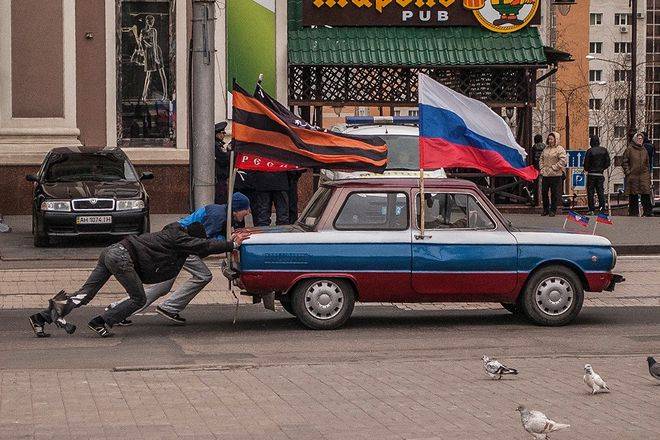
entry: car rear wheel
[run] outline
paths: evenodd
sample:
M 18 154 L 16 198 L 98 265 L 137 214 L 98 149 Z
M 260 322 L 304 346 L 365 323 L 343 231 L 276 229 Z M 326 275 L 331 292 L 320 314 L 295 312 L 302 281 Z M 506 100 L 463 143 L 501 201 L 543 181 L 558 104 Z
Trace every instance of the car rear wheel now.
M 355 292 L 349 282 L 339 279 L 311 279 L 302 282 L 295 290 L 292 299 L 293 310 L 295 315 L 302 324 L 311 329 L 321 329 L 328 330 L 340 327 L 350 318 L 355 304 Z
M 581 282 L 575 273 L 566 267 L 558 266 L 550 266 L 533 273 L 528 282 L 523 293 L 522 307 L 526 315 L 536 324 L 548 326 L 560 326 L 570 323 L 578 314 L 581 310 L 584 298 L 584 290 Z

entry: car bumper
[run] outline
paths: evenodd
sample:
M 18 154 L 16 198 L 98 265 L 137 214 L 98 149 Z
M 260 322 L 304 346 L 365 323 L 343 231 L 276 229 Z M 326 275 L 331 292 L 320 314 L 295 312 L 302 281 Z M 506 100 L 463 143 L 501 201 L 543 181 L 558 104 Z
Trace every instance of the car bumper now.
M 91 235 L 128 235 L 141 233 L 145 230 L 144 224 L 148 219 L 148 210 L 141 210 L 139 211 L 106 211 L 66 212 L 44 212 L 41 217 L 42 229 L 50 236 L 68 236 Z M 112 216 L 112 222 L 101 224 L 77 224 L 76 219 L 81 216 Z

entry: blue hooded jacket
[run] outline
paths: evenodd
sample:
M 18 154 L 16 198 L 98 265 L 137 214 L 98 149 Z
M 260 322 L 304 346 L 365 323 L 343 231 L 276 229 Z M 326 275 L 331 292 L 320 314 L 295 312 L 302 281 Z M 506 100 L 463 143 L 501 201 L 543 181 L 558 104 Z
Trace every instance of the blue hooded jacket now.
M 209 204 L 198 209 L 191 214 L 179 220 L 178 223 L 185 227 L 195 222 L 201 222 L 205 229 L 208 238 L 224 241 L 226 228 L 227 216 L 227 204 Z M 232 212 L 241 211 L 250 208 L 250 204 L 248 199 L 243 193 L 235 192 L 232 198 Z

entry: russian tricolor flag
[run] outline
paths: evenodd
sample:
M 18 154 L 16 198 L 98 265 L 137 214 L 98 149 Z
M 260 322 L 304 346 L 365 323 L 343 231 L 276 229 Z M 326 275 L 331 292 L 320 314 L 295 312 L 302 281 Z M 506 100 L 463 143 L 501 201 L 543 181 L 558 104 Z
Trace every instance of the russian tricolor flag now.
M 526 152 L 516 141 L 514 136 L 506 122 L 483 103 L 456 92 L 435 81 L 428 76 L 420 73 L 419 78 L 420 144 L 420 168 L 426 169 L 449 168 L 473 168 L 478 169 L 490 175 L 514 175 L 527 180 L 537 179 L 538 171 L 532 166 L 525 164 Z

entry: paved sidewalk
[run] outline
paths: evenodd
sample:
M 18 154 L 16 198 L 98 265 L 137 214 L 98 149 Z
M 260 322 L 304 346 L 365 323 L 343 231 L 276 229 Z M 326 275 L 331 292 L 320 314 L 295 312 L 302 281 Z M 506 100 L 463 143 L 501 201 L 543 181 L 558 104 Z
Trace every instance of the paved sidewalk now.
M 523 431 L 516 407 L 519 403 L 540 410 L 556 421 L 571 424 L 570 429 L 552 434 L 552 439 L 645 440 L 657 438 L 660 427 L 659 384 L 647 375 L 644 358 L 637 357 L 576 358 L 552 357 L 503 360 L 520 370 L 520 375 L 497 381 L 486 378 L 479 359 L 456 361 L 400 361 L 308 364 L 208 371 L 203 370 L 117 371 L 95 370 L 47 371 L 0 371 L 0 439 L 86 439 L 221 439 L 225 440 L 300 439 L 366 439 L 469 440 L 480 439 L 507 440 L 532 438 Z M 611 393 L 592 396 L 582 382 L 582 366 L 590 362 L 612 389 Z
M 91 268 L 80 269 L 32 269 L 0 270 L 0 309 L 33 308 L 43 307 L 49 298 L 61 289 L 71 292 L 75 291 L 86 279 Z M 613 307 L 660 306 L 660 257 L 646 257 L 642 258 L 620 257 L 615 272 L 621 274 L 626 278 L 626 282 L 617 286 L 614 292 L 586 293 L 585 307 Z M 231 304 L 237 300 L 228 289 L 228 284 L 221 272 L 217 261 L 211 261 L 209 265 L 214 276 L 213 281 L 194 299 L 193 304 Z M 396 304 L 400 308 L 410 310 L 451 310 L 474 309 L 500 309 L 501 305 L 490 303 L 446 303 L 438 304 Z M 91 303 L 92 306 L 105 306 L 111 302 L 125 297 L 123 289 L 112 277 Z M 174 286 L 179 285 L 187 279 L 188 273 L 182 272 Z M 239 302 L 244 303 L 251 303 L 251 298 L 239 295 Z

